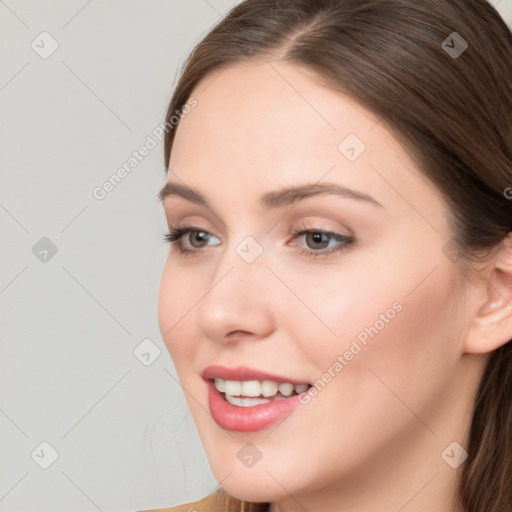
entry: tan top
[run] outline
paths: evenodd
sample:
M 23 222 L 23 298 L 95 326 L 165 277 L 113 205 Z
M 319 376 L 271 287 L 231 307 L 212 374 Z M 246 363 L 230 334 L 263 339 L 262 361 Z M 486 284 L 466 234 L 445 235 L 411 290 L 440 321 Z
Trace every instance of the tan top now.
M 213 505 L 214 495 L 209 495 L 203 499 L 174 507 L 170 508 L 158 509 L 139 511 L 140 512 L 221 512 L 217 510 L 214 510 Z

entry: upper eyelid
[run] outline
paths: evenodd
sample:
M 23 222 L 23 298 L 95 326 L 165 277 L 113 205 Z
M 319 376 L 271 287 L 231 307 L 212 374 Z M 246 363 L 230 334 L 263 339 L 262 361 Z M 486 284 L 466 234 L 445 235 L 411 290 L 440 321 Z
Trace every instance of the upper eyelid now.
M 266 231 L 267 233 L 275 228 L 279 223 L 295 225 L 298 221 L 303 225 L 305 221 L 300 219 L 303 217 L 320 217 L 325 220 L 308 220 L 309 223 L 320 223 L 327 221 L 324 219 L 330 218 L 330 222 L 334 222 L 339 225 L 339 227 L 331 228 L 325 228 L 316 226 L 303 228 L 307 230 L 316 229 L 323 231 L 338 232 L 338 230 L 348 231 L 347 236 L 351 236 L 354 234 L 351 228 L 346 224 L 339 220 L 334 220 L 332 213 L 319 210 L 310 211 L 310 210 L 303 213 L 296 213 L 292 215 L 287 219 L 287 215 L 279 218 L 277 222 L 273 223 L 271 229 Z M 195 225 L 195 221 L 178 221 L 172 222 L 168 220 L 168 225 L 175 227 L 182 227 L 186 229 L 196 229 L 200 231 L 207 231 L 212 234 L 209 228 L 203 228 Z M 226 231 L 233 232 L 227 225 L 226 223 L 220 220 L 221 227 L 219 231 L 224 235 Z M 205 221 L 212 226 L 215 224 L 209 220 Z M 183 217 L 193 217 L 196 215 L 186 215 Z M 289 227 L 289 231 L 296 228 Z M 215 231 L 218 228 L 214 227 Z
M 336 194 L 319 194 L 312 196 L 306 197 L 297 202 L 288 212 L 283 215 L 279 215 L 273 224 L 274 228 L 278 223 L 295 223 L 302 217 L 320 217 L 329 218 L 340 225 L 345 229 L 349 231 L 349 236 L 353 235 L 352 230 L 342 222 L 333 220 L 340 210 L 326 208 L 315 204 L 322 196 L 333 197 L 337 198 Z M 224 233 L 229 232 L 233 233 L 233 231 L 212 209 L 207 206 L 189 203 L 186 208 L 185 212 L 190 211 L 188 208 L 198 206 L 202 209 L 206 208 L 213 216 L 214 220 L 206 220 L 211 225 L 220 224 L 220 231 Z M 169 218 L 175 210 L 166 206 L 165 200 L 163 206 L 165 216 Z M 198 216 L 206 219 L 204 213 L 194 214 L 190 213 L 184 215 L 180 214 L 179 216 L 190 217 Z M 278 215 L 276 211 L 270 211 L 269 214 Z M 168 196 L 174 198 L 181 199 L 181 196 Z M 301 205 L 305 208 L 302 212 Z M 311 201 L 313 205 L 307 204 Z M 265 215 L 264 211 L 261 215 Z M 180 224 L 179 220 L 176 224 Z
M 194 220 L 180 221 L 180 220 L 173 222 L 168 218 L 171 216 L 166 214 L 167 221 L 170 228 L 180 228 L 201 231 L 205 231 L 211 234 L 215 234 L 208 228 L 204 228 L 197 225 L 198 223 L 207 224 L 213 227 L 213 231 L 218 229 L 215 225 L 217 222 L 217 216 L 214 221 L 209 220 L 203 215 L 184 215 L 179 217 L 186 217 L 184 218 L 193 217 L 199 217 L 203 220 L 197 222 Z M 219 230 L 223 235 L 228 232 L 233 232 L 222 220 L 218 219 L 218 224 L 220 224 L 220 228 Z
M 336 228 L 327 228 L 315 226 L 308 227 L 302 224 L 298 227 L 290 227 L 287 234 L 293 234 L 297 235 L 303 232 L 320 232 L 344 235 L 348 237 L 352 235 L 352 230 L 345 228 L 351 233 L 347 234 L 341 232 Z M 210 229 L 197 226 L 193 223 L 187 223 L 178 222 L 174 223 L 170 223 L 170 229 L 175 230 L 180 230 L 196 232 L 205 232 L 218 238 Z

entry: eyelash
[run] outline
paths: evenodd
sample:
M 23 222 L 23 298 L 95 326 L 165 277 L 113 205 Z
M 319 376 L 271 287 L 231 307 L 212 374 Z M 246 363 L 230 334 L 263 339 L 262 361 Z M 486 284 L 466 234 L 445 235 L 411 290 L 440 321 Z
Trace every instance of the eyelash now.
M 325 257 L 336 252 L 340 252 L 348 249 L 355 244 L 355 240 L 353 237 L 319 229 L 307 229 L 304 225 L 302 229 L 293 229 L 290 234 L 295 238 L 300 235 L 311 234 L 324 234 L 330 237 L 337 242 L 344 242 L 327 250 L 320 251 L 316 251 L 305 249 L 299 249 L 299 254 L 308 256 L 319 257 Z M 202 252 L 202 249 L 189 249 L 184 247 L 181 239 L 186 234 L 199 232 L 212 234 L 203 229 L 190 226 L 180 225 L 178 224 L 169 231 L 168 233 L 164 234 L 164 241 L 176 245 L 179 253 L 184 257 Z

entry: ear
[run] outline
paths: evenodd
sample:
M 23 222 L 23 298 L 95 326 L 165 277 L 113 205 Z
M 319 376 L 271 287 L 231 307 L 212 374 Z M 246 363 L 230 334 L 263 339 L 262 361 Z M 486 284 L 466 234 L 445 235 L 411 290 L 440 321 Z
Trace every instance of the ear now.
M 484 276 L 486 284 L 486 297 L 472 321 L 464 343 L 464 351 L 468 353 L 489 353 L 510 341 L 512 337 L 512 231 L 502 241 L 501 246 L 491 265 L 487 266 Z

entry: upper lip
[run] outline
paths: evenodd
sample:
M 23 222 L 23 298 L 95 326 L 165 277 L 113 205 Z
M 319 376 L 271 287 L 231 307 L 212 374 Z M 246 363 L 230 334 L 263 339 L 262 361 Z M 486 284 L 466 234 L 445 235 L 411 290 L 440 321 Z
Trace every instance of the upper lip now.
M 307 381 L 295 379 L 288 377 L 283 377 L 278 375 L 244 366 L 240 366 L 232 368 L 219 365 L 209 365 L 202 370 L 201 375 L 204 379 L 211 379 L 220 378 L 226 380 L 242 381 L 251 380 L 256 380 L 260 381 L 267 380 L 282 383 L 301 384 L 308 383 Z

